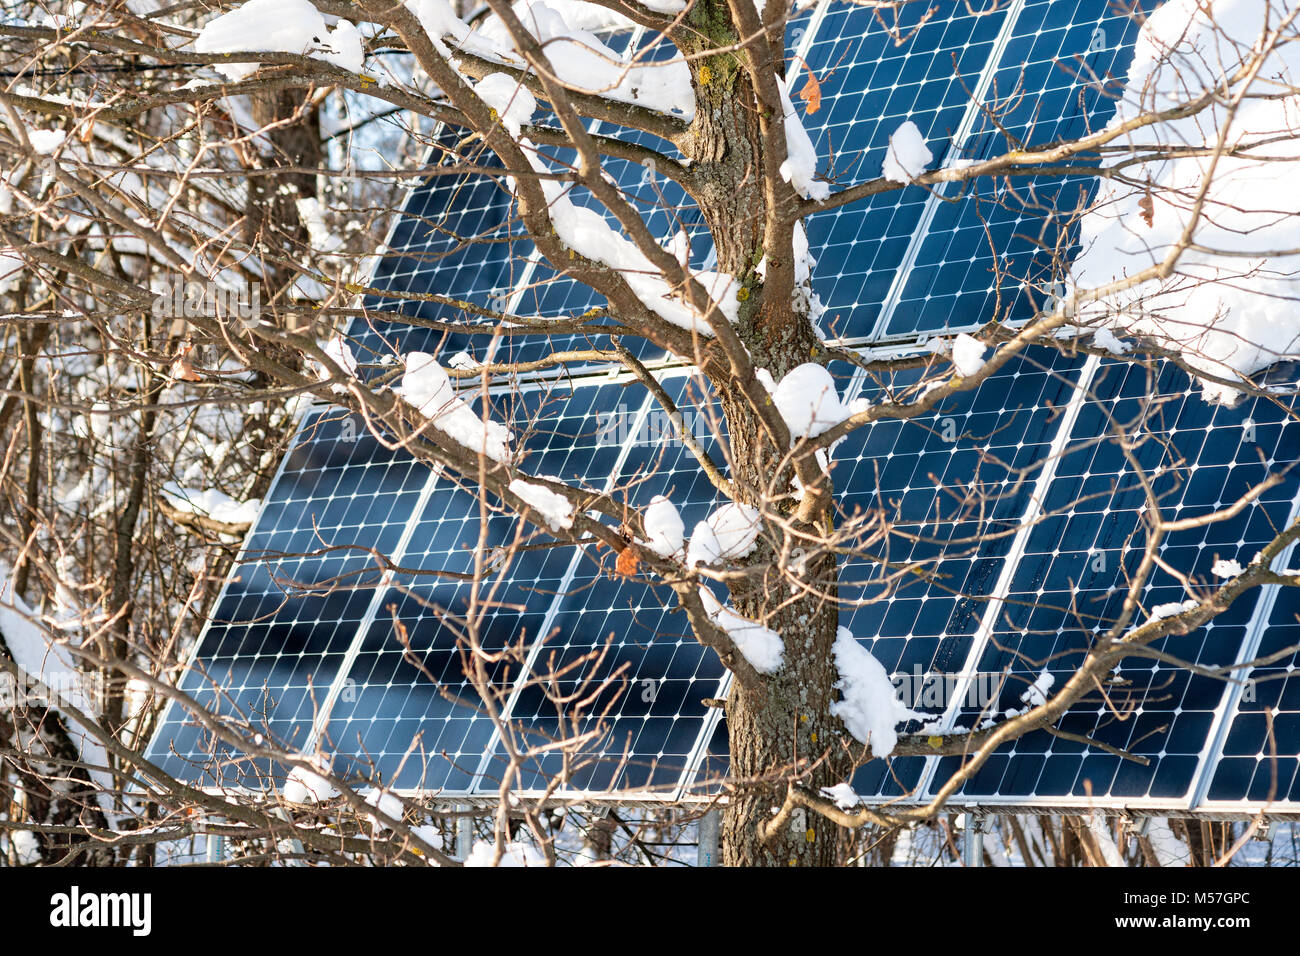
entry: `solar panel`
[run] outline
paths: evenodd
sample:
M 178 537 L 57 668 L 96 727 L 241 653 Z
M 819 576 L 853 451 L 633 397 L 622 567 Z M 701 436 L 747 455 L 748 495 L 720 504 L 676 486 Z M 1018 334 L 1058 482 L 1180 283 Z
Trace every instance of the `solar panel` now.
M 1242 675 L 1250 682 L 1230 689 L 1231 702 L 1224 713 L 1222 745 L 1200 777 L 1204 798 L 1196 805 L 1211 810 L 1236 810 L 1244 803 L 1280 808 L 1300 802 L 1300 780 L 1297 776 L 1298 760 L 1294 743 L 1300 736 L 1300 683 L 1295 676 L 1300 660 L 1292 649 L 1300 644 L 1300 607 L 1293 589 L 1267 586 L 1259 599 L 1253 641 L 1246 646 L 1242 659 L 1262 662 Z
M 214 610 L 178 687 L 221 719 L 246 719 L 254 731 L 290 746 L 305 746 L 317 711 L 335 679 L 356 630 L 366 618 L 379 578 L 371 552 L 397 553 L 428 480 L 427 469 L 402 452 L 390 450 L 369 434 L 364 423 L 338 410 L 323 409 L 306 414 Z M 255 775 L 272 772 L 266 764 L 241 760 L 242 753 L 194 721 L 183 709 L 172 703 L 165 711 L 148 755 L 169 773 L 217 786 L 255 785 Z
M 611 573 L 612 557 L 597 562 L 589 552 L 578 559 L 564 593 L 557 599 L 549 625 L 557 630 L 555 641 L 538 651 L 537 660 L 554 669 L 573 668 L 557 684 L 560 694 L 579 695 L 585 682 L 594 691 L 600 678 L 619 676 L 587 706 L 581 728 L 593 728 L 608 706 L 613 708 L 607 729 L 580 752 L 586 764 L 565 783 L 577 789 L 626 789 L 673 794 L 700 746 L 711 714 L 703 701 L 720 695 L 724 670 L 714 654 L 695 641 L 669 587 Z M 622 445 L 626 454 L 611 486 L 619 503 L 642 508 L 657 494 L 670 494 L 689 529 L 722 501 L 687 447 L 675 440 L 675 425 L 648 410 L 630 424 Z M 557 735 L 573 715 L 573 708 L 555 705 L 556 690 L 535 685 L 525 688 L 512 703 L 509 717 L 521 725 L 520 736 Z M 700 385 L 693 375 L 679 373 L 666 377 L 663 386 L 681 412 L 685 427 L 720 461 L 714 430 L 718 410 L 702 407 Z M 568 757 L 550 752 L 528 762 L 520 782 L 522 789 L 539 789 L 560 773 Z M 504 756 L 498 752 L 485 772 L 485 784 L 498 785 Z M 612 639 L 607 657 L 599 655 Z
M 848 5 L 831 5 L 806 56 L 808 69 L 821 80 L 823 92 L 822 109 L 805 120 L 820 157 L 834 156 L 829 172 L 846 185 L 878 177 L 890 137 L 905 120 L 917 124 L 940 164 L 952 153 L 946 144 L 968 124 L 968 115 L 976 112 L 970 97 L 996 48 L 1009 16 L 1006 2 L 981 4 L 949 3 L 928 12 L 924 4 L 901 4 L 895 13 Z M 859 203 L 815 215 L 806 222 L 810 246 L 818 257 L 817 287 L 827 311 L 826 330 L 837 338 L 868 339 L 886 311 L 894 283 L 929 204 L 929 193 L 918 189 L 903 189 L 879 194 Z
M 896 23 L 875 9 L 832 7 L 807 57 L 812 72 L 826 76 L 823 111 L 808 118 L 821 155 L 835 155 L 835 173 L 851 184 L 878 176 L 890 137 L 905 120 L 917 124 L 935 158 L 931 169 L 988 159 L 1010 150 L 1062 140 L 1105 125 L 1122 81 L 1138 26 L 1110 0 L 1087 0 L 1078 4 L 998 0 L 987 4 L 902 5 Z M 834 336 L 858 342 L 882 341 L 975 328 L 994 318 L 1021 322 L 1043 306 L 1060 277 L 1061 262 L 1072 251 L 1073 215 L 1091 198 L 1094 179 L 1020 176 L 882 193 L 851 206 L 816 214 L 807 221 L 810 241 L 819 252 L 819 286 Z
M 352 650 L 345 683 L 327 717 L 324 737 L 331 751 L 357 756 L 347 771 L 379 776 L 388 785 L 406 789 L 469 791 L 482 754 L 494 735 L 494 726 L 467 671 L 469 635 L 489 655 L 501 655 L 522 640 L 535 640 L 549 633 L 547 608 L 561 591 L 575 551 L 504 511 L 493 498 L 483 504 L 473 490 L 440 474 L 415 519 L 409 545 L 393 559 L 402 569 L 377 599 L 373 622 Z M 603 435 L 600 417 L 622 390 L 617 384 L 576 389 L 551 382 L 511 397 L 510 421 L 534 424 L 523 440 L 521 467 L 529 474 L 551 475 L 602 490 L 620 455 L 620 448 Z M 519 666 L 479 656 L 484 680 L 509 685 Z
M 181 685 L 226 713 L 252 713 L 269 736 L 338 753 L 335 769 L 407 790 L 473 797 L 548 787 L 665 797 L 713 791 L 727 768 L 726 724 L 717 705 L 730 683 L 718 659 L 693 639 L 669 587 L 614 571 L 611 553 L 559 544 L 486 498 L 377 441 L 345 415 L 317 408 L 308 414 Z M 1231 409 L 1207 404 L 1183 372 L 1034 345 L 980 385 L 911 420 L 882 420 L 851 434 L 832 456 L 841 528 L 860 526 L 866 552 L 841 566 L 841 618 L 935 729 L 959 731 L 1025 706 L 1022 697 L 1045 672 L 1060 686 L 1098 635 L 1114 624 L 1149 531 L 1150 503 L 1134 479 L 1134 461 L 1148 473 L 1161 509 L 1180 518 L 1206 518 L 1300 456 L 1300 429 L 1289 398 L 1253 398 Z M 1138 26 L 1110 0 L 993 0 L 874 8 L 827 2 L 801 14 L 786 33 L 791 89 L 806 69 L 820 80 L 823 105 L 804 119 L 830 178 L 845 185 L 876 177 L 891 134 L 908 119 L 920 126 L 938 167 L 1077 136 L 1108 121 Z M 1300 685 L 1291 648 L 1300 643 L 1300 607 L 1286 589 L 1265 587 L 1243 597 L 1206 626 L 1152 645 L 1191 668 L 1154 657 L 1126 659 L 1105 689 L 1074 705 L 1051 733 L 1038 730 L 1000 748 L 953 799 L 994 806 L 1115 803 L 1133 807 L 1239 809 L 1246 802 L 1300 800 Z M 1030 318 L 1050 297 L 1073 250 L 1075 216 L 1092 194 L 1091 177 L 1034 175 L 889 191 L 806 220 L 826 330 L 872 357 L 923 353 L 928 336 Z M 411 193 L 372 283 L 400 297 L 367 299 L 372 311 L 399 305 L 427 320 L 464 319 L 463 310 L 419 297 L 428 292 L 522 315 L 573 316 L 604 305 L 602 296 L 539 259 L 497 178 L 460 170 L 431 177 Z M 515 422 L 528 472 L 579 481 L 632 508 L 669 493 L 689 528 L 723 500 L 643 388 L 592 362 L 494 394 L 495 418 Z M 1300 477 L 1289 475 L 1234 516 L 1168 534 L 1134 620 L 1190 597 L 1176 567 L 1203 591 L 1219 559 L 1244 564 L 1300 511 Z M 416 349 L 526 363 L 560 350 L 609 347 L 603 333 L 469 337 L 370 317 L 349 330 L 371 363 Z M 685 228 L 696 269 L 715 263 L 700 214 L 662 171 L 611 159 L 605 168 L 659 237 Z M 173 707 L 149 753 L 182 777 L 277 772 L 223 751 Z M 852 783 L 869 801 L 929 800 L 961 764 L 961 757 L 908 757 L 868 762 Z M 699 442 L 723 460 L 719 415 L 689 369 L 657 370 Z M 527 657 L 485 660 L 481 676 L 502 687 L 494 723 L 466 670 L 464 615 L 476 606 L 475 637 L 493 653 L 532 640 Z M 836 367 L 846 398 L 916 397 L 921 368 L 869 374 Z M 639 29 L 617 37 L 618 48 L 661 57 L 673 52 Z M 649 363 L 674 360 L 632 336 L 622 341 Z M 1224 679 L 1223 669 L 1260 659 L 1247 684 Z M 560 735 L 583 743 L 567 757 L 544 745 Z M 381 576 L 367 547 L 389 554 L 396 569 Z M 555 169 L 573 162 L 572 150 L 545 149 Z M 476 547 L 490 567 L 474 581 Z M 327 586 L 299 594 L 287 581 Z M 213 752 L 234 761 L 214 773 Z M 442 129 L 443 147 L 463 134 Z
M 610 156 L 603 159 L 602 168 L 619 189 L 621 197 L 638 212 L 651 235 L 664 242 L 685 231 L 690 243 L 690 265 L 696 269 L 716 269 L 716 256 L 709 231 L 697 206 L 677 183 L 656 165 Z M 542 260 L 532 263 L 527 282 L 531 287 L 524 299 L 524 313 L 548 317 L 577 315 L 606 306 L 605 299 L 592 289 Z M 612 348 L 608 335 L 595 332 L 588 334 L 517 335 L 502 341 L 494 355 L 497 361 L 534 362 L 557 351 Z M 656 32 L 637 31 L 627 44 L 639 63 L 671 60 L 681 55 Z M 593 133 L 605 135 L 673 157 L 677 155 L 674 146 L 651 134 L 595 122 L 588 125 Z M 644 362 L 653 363 L 666 357 L 663 350 L 633 332 L 621 344 Z M 795 57 L 812 16 L 811 10 L 792 17 L 787 33 L 787 58 Z M 576 151 L 546 148 L 541 151 L 555 172 L 574 169 Z M 611 226 L 621 230 L 621 226 L 582 186 L 573 186 L 568 195 L 574 202 L 602 212 Z M 612 320 L 599 315 L 590 324 L 608 326 Z
M 882 420 L 851 433 L 834 455 L 831 474 L 839 489 L 839 528 L 860 527 L 858 550 L 878 559 L 857 558 L 842 564 L 839 582 L 841 625 L 847 627 L 891 674 L 901 675 L 913 692 L 906 702 L 939 718 L 943 710 L 927 704 L 926 687 L 966 675 L 984 612 L 1042 482 L 1041 467 L 1064 437 L 1060 435 L 1084 360 L 1038 347 L 1007 363 L 976 389 L 954 395 L 923 416 L 906 420 Z M 922 757 L 868 763 L 853 780 L 858 793 L 895 797 L 914 790 L 926 765 Z M 923 369 L 909 369 L 881 379 L 862 381 L 860 394 L 872 401 L 914 399 Z M 710 769 L 718 772 L 716 751 Z
M 1148 497 L 1112 428 L 1120 428 L 1166 519 L 1209 519 L 1243 496 L 1270 472 L 1284 472 L 1296 459 L 1300 430 L 1290 407 L 1272 398 L 1256 398 L 1231 409 L 1206 403 L 1186 375 L 1170 365 L 1153 374 L 1141 366 L 1107 361 L 1099 368 L 1046 495 L 1043 518 L 1030 533 L 1003 608 L 978 658 L 978 673 L 1006 677 L 992 703 L 963 707 L 958 723 L 970 727 L 1009 708 L 1024 707 L 1020 697 L 1044 670 L 1061 686 L 1098 636 L 1115 625 L 1150 536 Z M 987 802 L 1033 796 L 1047 803 L 1070 797 L 1122 797 L 1128 804 L 1190 802 L 1198 771 L 1208 757 L 1216 715 L 1224 708 L 1233 685 L 1210 672 L 1234 664 L 1252 628 L 1260 592 L 1254 589 L 1193 633 L 1164 637 L 1151 647 L 1191 666 L 1177 666 L 1157 659 L 1127 658 L 1112 676 L 1105 700 L 1099 691 L 1076 704 L 1056 726 L 1077 739 L 1064 739 L 1040 730 L 1016 741 L 991 758 L 965 790 Z M 1291 474 L 1236 515 L 1171 533 L 1158 546 L 1162 561 L 1140 592 L 1143 611 L 1123 630 L 1142 624 L 1157 607 L 1179 604 L 1193 596 L 1170 569 L 1189 576 L 1201 590 L 1220 582 L 1211 571 L 1217 560 L 1238 561 L 1244 568 L 1289 520 L 1300 481 Z M 1145 759 L 1144 763 L 1080 744 L 1081 736 Z M 940 762 L 934 780 L 941 783 L 960 761 L 954 757 Z

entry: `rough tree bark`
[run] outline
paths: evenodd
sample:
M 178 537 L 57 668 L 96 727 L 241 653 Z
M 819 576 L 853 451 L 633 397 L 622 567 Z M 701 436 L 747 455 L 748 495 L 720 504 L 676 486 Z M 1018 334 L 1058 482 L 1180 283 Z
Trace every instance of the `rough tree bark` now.
M 787 782 L 797 776 L 803 786 L 822 787 L 843 781 L 848 771 L 842 724 L 828 710 L 839 694 L 833 687 L 838 675 L 832 650 L 839 621 L 833 586 L 836 570 L 834 557 L 810 562 L 804 573 L 819 584 L 817 596 L 797 595 L 771 548 L 764 545 L 748 560 L 765 570 L 748 589 L 732 586 L 732 602 L 740 613 L 781 633 L 785 646 L 784 666 L 756 693 L 735 682 L 726 707 L 732 777 L 736 780 L 721 824 L 722 855 L 725 865 L 825 866 L 836 863 L 837 826 L 819 815 L 797 814 L 793 825 L 768 835 L 763 828 L 783 799 Z M 808 314 L 789 300 L 765 296 L 757 266 L 762 259 L 769 214 L 764 173 L 766 144 L 759 123 L 760 100 L 739 53 L 710 51 L 735 47 L 739 38 L 725 0 L 700 0 L 691 11 L 689 27 L 674 38 L 690 60 L 695 80 L 696 118 L 682 148 L 698 178 L 694 197 L 712 234 L 720 270 L 741 278 L 745 289 L 737 330 L 756 366 L 765 368 L 777 379 L 812 358 L 819 341 Z M 733 375 L 706 362 L 703 367 L 718 395 L 727 421 L 730 463 L 738 499 L 754 505 L 771 489 L 789 485 L 792 472 Z M 810 525 L 795 529 L 824 534 L 833 522 L 829 507 Z

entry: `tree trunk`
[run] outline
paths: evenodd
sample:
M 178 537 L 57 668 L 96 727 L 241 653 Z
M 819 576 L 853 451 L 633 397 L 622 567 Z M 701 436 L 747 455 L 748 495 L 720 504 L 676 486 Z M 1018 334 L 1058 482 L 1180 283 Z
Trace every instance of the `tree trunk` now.
M 244 240 L 260 252 L 266 265 L 266 280 L 273 294 L 294 278 L 294 271 L 285 268 L 306 237 L 296 205 L 297 200 L 316 196 L 316 176 L 309 173 L 295 172 L 272 176 L 253 176 L 249 178 L 244 224 Z M 255 122 L 266 131 L 265 138 L 272 145 L 269 152 L 256 154 L 256 160 L 262 168 L 280 166 L 310 168 L 321 166 L 323 153 L 318 109 L 302 102 L 301 94 L 295 91 L 258 92 L 250 96 L 250 111 Z
M 832 688 L 837 676 L 832 649 L 837 627 L 837 608 L 827 601 L 819 609 L 805 601 L 786 606 L 765 621 L 783 637 L 786 657 L 781 670 L 766 681 L 765 694 L 753 694 L 736 682 L 727 704 L 731 775 L 735 782 L 722 822 L 723 861 L 727 865 L 764 866 L 829 866 L 838 862 L 838 827 L 820 815 L 796 811 L 788 825 L 764 840 L 762 830 L 784 799 L 790 781 L 815 790 L 836 784 L 847 777 L 847 748 L 842 746 L 842 725 L 828 711 L 838 693 Z M 790 595 L 788 589 L 771 594 L 765 590 L 735 599 L 739 610 L 748 616 L 763 618 L 780 598 Z
M 818 815 L 798 812 L 782 831 L 766 835 L 764 830 L 792 782 L 815 789 L 845 780 L 849 770 L 841 723 L 829 714 L 837 673 L 832 649 L 839 615 L 834 600 L 835 558 L 811 562 L 805 573 L 818 583 L 819 598 L 799 597 L 767 544 L 747 560 L 768 569 L 749 591 L 733 588 L 731 599 L 738 612 L 775 630 L 785 641 L 784 665 L 777 673 L 764 678 L 762 692 L 749 691 L 736 681 L 726 707 L 733 787 L 722 823 L 722 858 L 726 865 L 777 866 L 819 866 L 837 863 L 838 827 Z M 756 366 L 765 368 L 777 379 L 812 356 L 819 341 L 806 313 L 790 302 L 765 301 L 756 267 L 761 259 L 767 220 L 763 171 L 765 146 L 758 121 L 759 107 L 752 83 L 734 52 L 709 55 L 713 49 L 735 49 L 737 37 L 725 0 L 700 0 L 689 14 L 692 30 L 673 37 L 691 61 L 698 105 L 691 135 L 683 148 L 700 180 L 694 196 L 714 238 L 719 269 L 738 277 L 751 292 L 742 304 L 737 330 Z M 732 472 L 739 500 L 756 505 L 767 489 L 780 486 L 775 473 L 786 450 L 776 448 L 727 369 L 710 373 L 727 421 Z

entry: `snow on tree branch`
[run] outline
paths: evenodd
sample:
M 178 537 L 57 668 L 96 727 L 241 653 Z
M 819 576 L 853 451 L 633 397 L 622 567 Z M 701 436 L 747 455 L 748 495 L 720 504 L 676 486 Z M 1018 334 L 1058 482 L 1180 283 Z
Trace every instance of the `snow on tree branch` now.
M 1070 275 L 1080 287 L 1103 286 L 1177 256 L 1172 275 L 1143 282 L 1081 310 L 1080 318 L 1103 319 L 1116 334 L 1142 336 L 1183 354 L 1190 366 L 1227 379 L 1252 375 L 1283 358 L 1300 354 L 1300 337 L 1292 317 L 1300 286 L 1300 207 L 1292 198 L 1300 146 L 1300 119 L 1295 92 L 1300 79 L 1300 47 L 1294 9 L 1276 0 L 1237 0 L 1208 7 L 1193 0 L 1169 0 L 1152 13 L 1141 30 L 1126 88 L 1110 126 L 1118 127 L 1144 114 L 1173 108 L 1215 89 L 1220 95 L 1205 111 L 1137 128 L 1121 137 L 1106 162 L 1112 165 L 1142 156 L 1142 165 L 1128 167 L 1124 179 L 1103 179 L 1095 206 L 1082 220 L 1082 248 Z M 1203 382 L 1206 400 L 1231 402 L 1239 392 L 1227 385 Z M 1163 151 L 1193 149 L 1188 155 L 1162 158 Z

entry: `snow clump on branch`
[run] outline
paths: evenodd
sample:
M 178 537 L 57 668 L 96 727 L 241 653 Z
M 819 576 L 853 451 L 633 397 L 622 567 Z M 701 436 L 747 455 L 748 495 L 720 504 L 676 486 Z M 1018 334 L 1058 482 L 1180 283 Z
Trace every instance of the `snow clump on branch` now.
M 1300 194 L 1294 187 L 1300 155 L 1300 109 L 1295 95 L 1278 95 L 1300 83 L 1300 30 L 1294 22 L 1286 27 L 1247 90 L 1238 71 L 1248 70 L 1262 48 L 1262 37 L 1279 28 L 1291 11 L 1279 0 L 1223 0 L 1210 6 L 1197 0 L 1168 0 L 1148 17 L 1137 40 L 1127 85 L 1108 129 L 1117 130 L 1143 116 L 1184 106 L 1215 90 L 1212 101 L 1194 113 L 1137 126 L 1119 135 L 1103 165 L 1126 164 L 1134 153 L 1157 157 L 1121 178 L 1101 179 L 1096 202 L 1081 222 L 1081 248 L 1070 277 L 1080 291 L 1099 290 L 1112 283 L 1127 282 L 1178 252 L 1175 270 L 1168 278 L 1151 277 L 1079 306 L 1077 317 L 1092 326 L 1103 321 L 1120 333 L 1149 337 L 1155 344 L 1179 353 L 1191 368 L 1230 380 L 1252 375 L 1283 359 L 1300 355 L 1300 333 L 1292 306 L 1300 291 Z M 1203 380 L 1207 401 L 1232 403 L 1239 395 L 1235 387 Z M 1179 251 L 1191 226 L 1191 245 Z
M 332 31 L 328 29 L 323 16 L 309 0 L 249 0 L 239 7 L 208 22 L 195 40 L 194 48 L 197 53 L 288 53 L 305 55 L 328 62 L 354 73 L 360 72 L 363 61 L 363 48 L 360 34 L 350 21 L 340 19 Z M 232 81 L 241 81 L 257 70 L 261 64 L 255 62 L 217 63 L 214 68 Z

